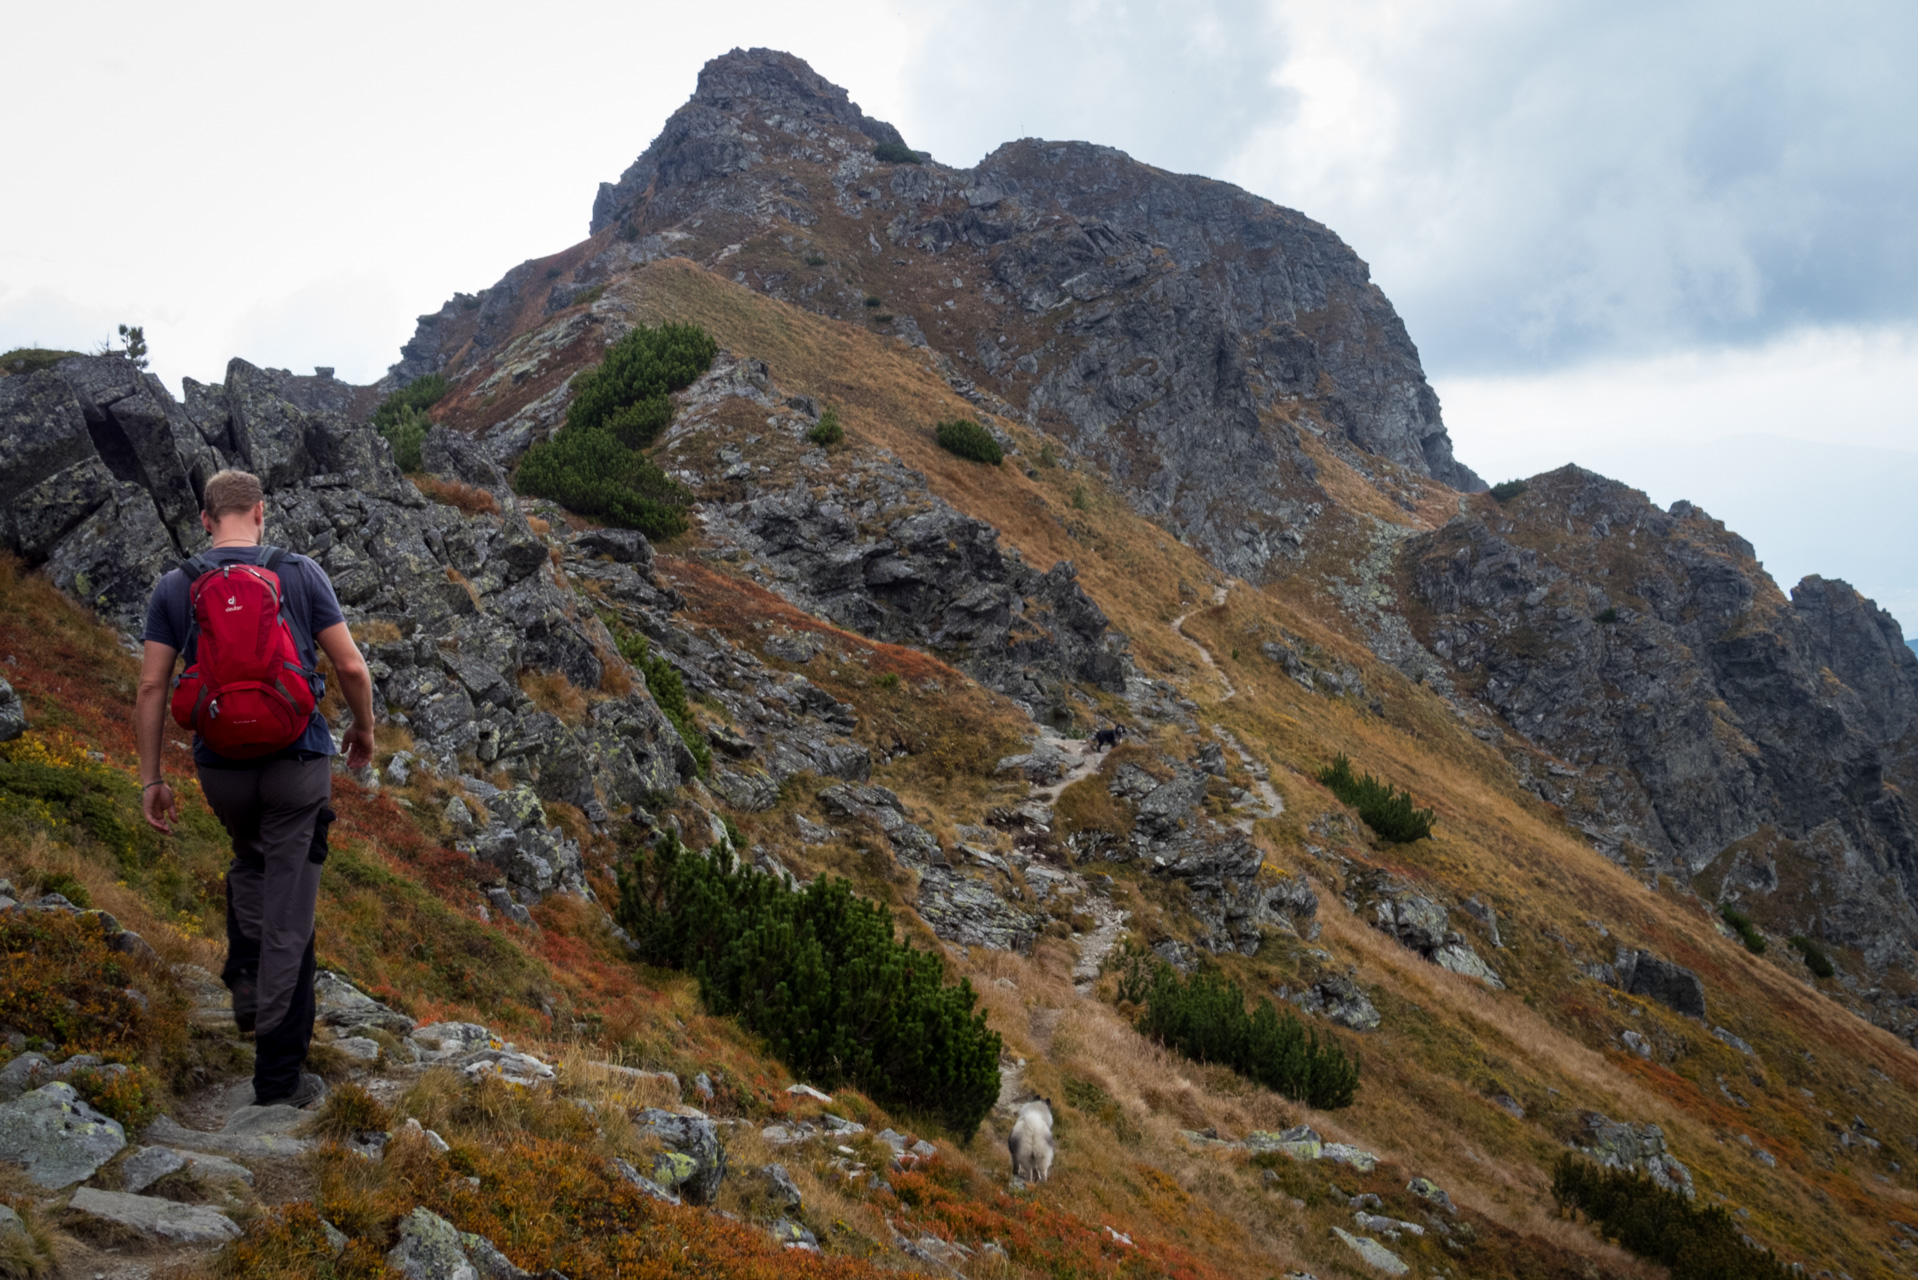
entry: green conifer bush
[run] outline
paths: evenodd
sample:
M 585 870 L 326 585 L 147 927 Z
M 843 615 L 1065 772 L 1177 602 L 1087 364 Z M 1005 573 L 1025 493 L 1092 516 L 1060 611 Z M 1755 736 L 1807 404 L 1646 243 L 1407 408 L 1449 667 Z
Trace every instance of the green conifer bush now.
M 957 419 L 937 424 L 935 434 L 936 442 L 947 451 L 966 459 L 996 466 L 1002 462 L 1003 451 L 996 439 L 977 421 L 969 419 Z
M 1801 954 L 1813 975 L 1818 978 L 1827 979 L 1835 976 L 1836 970 L 1828 955 L 1810 939 L 1801 935 L 1794 935 L 1789 940 L 1790 945 Z
M 882 1104 L 901 1106 L 935 1118 L 967 1141 L 998 1098 L 1001 1037 L 989 1028 L 968 980 L 947 986 L 941 957 L 894 940 L 892 915 L 884 906 L 855 896 L 849 882 L 823 875 L 797 892 L 781 880 L 739 862 L 722 843 L 700 856 L 667 833 L 647 851 L 637 851 L 619 876 L 618 922 L 635 938 L 643 961 L 697 975 L 703 1001 L 714 1014 L 734 1017 L 769 1041 L 774 1052 L 802 1079 L 826 1089 L 849 1083 Z
M 1357 809 L 1362 820 L 1384 839 L 1406 843 L 1430 836 L 1435 817 L 1433 809 L 1415 809 L 1409 792 L 1396 790 L 1368 773 L 1354 776 L 1348 756 L 1340 752 L 1333 764 L 1319 771 L 1318 780 L 1343 802 Z
M 807 432 L 808 440 L 823 447 L 831 447 L 843 442 L 845 433 L 834 409 L 828 407 L 823 410 L 818 422 Z
M 421 452 L 424 436 L 431 424 L 424 411 L 448 394 L 451 386 L 442 375 L 432 374 L 415 380 L 386 397 L 372 415 L 372 425 L 392 445 L 396 462 L 405 473 L 417 472 L 422 467 Z
M 883 142 L 874 146 L 873 157 L 883 163 L 906 164 L 921 165 L 924 157 L 918 152 L 900 143 Z
M 673 725 L 695 760 L 699 773 L 703 776 L 710 772 L 711 747 L 706 735 L 699 729 L 685 692 L 683 678 L 664 658 L 651 652 L 649 642 L 644 635 L 625 630 L 615 617 L 602 613 L 602 618 L 613 632 L 620 654 L 641 673 L 655 702 Z
M 1491 497 L 1502 505 L 1527 491 L 1528 486 L 1527 481 L 1516 479 L 1501 482 L 1491 487 L 1489 491 Z
M 670 393 L 684 388 L 709 367 L 718 347 L 711 336 L 695 325 L 667 324 L 656 328 L 640 325 L 611 346 L 600 366 L 575 378 L 566 422 L 553 437 L 530 448 L 514 480 L 517 491 L 550 498 L 575 512 L 639 530 L 654 538 L 670 537 L 687 529 L 685 491 L 642 453 L 672 421 Z
M 1738 934 L 1746 948 L 1754 954 L 1763 954 L 1767 948 L 1767 941 L 1749 916 L 1730 903 L 1721 906 L 1720 915 L 1731 928 Z
M 1554 1170 L 1552 1191 L 1560 1211 L 1581 1211 L 1606 1235 L 1633 1253 L 1668 1267 L 1674 1280 L 1783 1280 L 1792 1273 L 1769 1252 L 1747 1245 L 1730 1213 L 1722 1206 L 1699 1207 L 1682 1194 L 1659 1187 L 1646 1173 L 1606 1168 L 1569 1153 L 1561 1156 Z
M 1203 972 L 1186 979 L 1149 952 L 1129 948 L 1120 962 L 1118 999 L 1144 1006 L 1135 1023 L 1140 1032 L 1200 1063 L 1219 1063 L 1289 1098 L 1323 1109 L 1345 1108 L 1354 1102 L 1360 1067 L 1333 1039 L 1322 1042 L 1289 1011 L 1279 1013 L 1270 1002 L 1262 1001 L 1248 1014 L 1244 989 L 1215 972 Z

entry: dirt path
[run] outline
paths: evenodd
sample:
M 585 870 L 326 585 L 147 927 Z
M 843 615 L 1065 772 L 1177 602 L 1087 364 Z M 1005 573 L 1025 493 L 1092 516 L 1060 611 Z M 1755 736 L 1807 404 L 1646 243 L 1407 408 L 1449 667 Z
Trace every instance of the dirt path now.
M 1203 665 L 1218 677 L 1225 690 L 1219 700 L 1226 701 L 1236 696 L 1236 688 L 1225 673 L 1216 663 L 1206 647 L 1185 634 L 1182 629 L 1182 623 L 1198 609 L 1192 609 L 1174 618 L 1170 624 L 1170 629 L 1196 651 Z M 1222 585 L 1214 589 L 1210 608 L 1225 604 L 1229 588 Z
M 1044 786 L 1033 785 L 1029 798 L 1049 806 L 1055 804 L 1064 790 L 1075 782 L 1098 772 L 1109 752 L 1095 749 L 1091 738 L 1079 739 L 1064 738 L 1043 730 L 1040 735 L 1040 742 L 1057 750 L 1064 755 L 1077 758 L 1078 762 L 1056 781 Z

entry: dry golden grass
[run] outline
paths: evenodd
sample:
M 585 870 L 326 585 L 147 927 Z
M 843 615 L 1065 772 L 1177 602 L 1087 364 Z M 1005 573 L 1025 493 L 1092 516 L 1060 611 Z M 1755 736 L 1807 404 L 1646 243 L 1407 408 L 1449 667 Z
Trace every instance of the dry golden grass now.
M 433 501 L 453 507 L 470 516 L 500 514 L 500 506 L 493 493 L 483 488 L 455 480 L 421 474 L 410 477 L 420 492 Z
M 521 689 L 540 709 L 554 714 L 567 724 L 576 725 L 583 723 L 590 706 L 586 693 L 573 684 L 563 672 L 528 670 L 520 672 L 519 682 Z

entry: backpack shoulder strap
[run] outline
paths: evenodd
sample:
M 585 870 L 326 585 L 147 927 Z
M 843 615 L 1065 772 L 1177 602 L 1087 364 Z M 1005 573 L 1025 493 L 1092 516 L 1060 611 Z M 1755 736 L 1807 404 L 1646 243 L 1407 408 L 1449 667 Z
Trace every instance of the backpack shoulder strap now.
M 202 553 L 177 562 L 176 566 L 184 575 L 189 586 L 199 578 L 217 566 Z
M 316 638 L 309 634 L 291 610 L 291 586 L 282 580 L 280 615 L 292 634 L 306 664 L 307 675 L 314 679 L 321 679 L 317 674 L 318 647 Z M 282 547 L 262 545 L 256 560 L 257 566 L 277 574 L 281 565 L 286 562 L 289 552 Z

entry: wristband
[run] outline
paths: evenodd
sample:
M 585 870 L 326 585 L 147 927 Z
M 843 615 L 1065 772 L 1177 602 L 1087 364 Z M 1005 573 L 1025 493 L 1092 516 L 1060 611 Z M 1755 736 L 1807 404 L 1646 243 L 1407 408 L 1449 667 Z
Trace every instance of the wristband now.
M 160 779 L 146 783 L 143 788 L 143 792 L 155 786 L 163 785 L 167 785 L 166 779 Z

